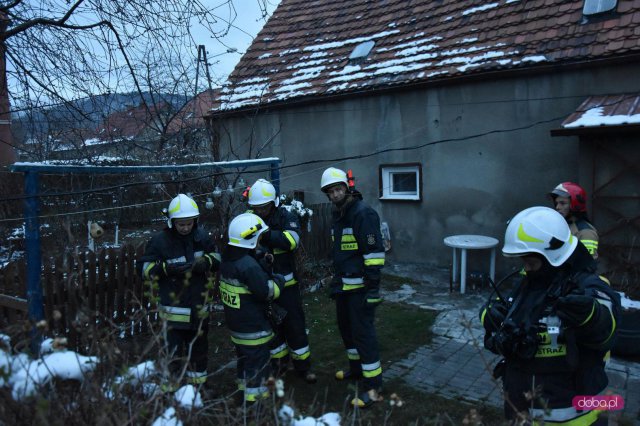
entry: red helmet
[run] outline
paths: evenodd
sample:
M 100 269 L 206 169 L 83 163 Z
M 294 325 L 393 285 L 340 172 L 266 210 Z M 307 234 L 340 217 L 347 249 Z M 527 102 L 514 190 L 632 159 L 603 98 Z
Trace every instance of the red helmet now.
M 573 213 L 581 213 L 587 211 L 586 204 L 586 193 L 584 189 L 576 183 L 570 182 L 563 182 L 554 188 L 549 195 L 554 199 L 558 196 L 565 197 L 569 197 L 570 201 L 570 211 Z

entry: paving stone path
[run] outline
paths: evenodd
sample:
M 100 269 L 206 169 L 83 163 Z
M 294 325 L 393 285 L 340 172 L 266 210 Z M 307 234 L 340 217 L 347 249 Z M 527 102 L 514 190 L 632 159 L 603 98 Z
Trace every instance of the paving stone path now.
M 482 348 L 483 331 L 478 319 L 479 310 L 489 294 L 488 290 L 469 291 L 462 296 L 458 291 L 449 292 L 449 271 L 417 265 L 396 265 L 385 269 L 385 273 L 407 279 L 400 289 L 383 294 L 386 300 L 409 303 L 439 312 L 432 329 L 435 336 L 428 345 L 420 347 L 406 358 L 387 367 L 384 374 L 386 379 L 400 378 L 415 388 L 450 398 L 501 407 L 503 403 L 500 382 L 493 380 L 490 374 L 499 357 Z M 608 389 L 612 394 L 621 395 L 625 401 L 625 409 L 620 412 L 640 426 L 640 364 L 613 357 L 607 365 L 607 373 L 610 381 Z

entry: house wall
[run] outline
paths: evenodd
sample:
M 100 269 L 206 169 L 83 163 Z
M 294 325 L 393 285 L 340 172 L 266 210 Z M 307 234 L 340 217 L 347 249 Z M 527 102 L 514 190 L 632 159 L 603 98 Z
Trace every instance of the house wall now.
M 601 68 L 589 68 L 510 78 L 497 78 L 370 96 L 353 97 L 343 100 L 281 109 L 252 116 L 227 118 L 220 122 L 223 153 L 232 142 L 240 156 L 251 140 L 260 143 L 273 139 L 261 156 L 276 156 L 282 158 L 281 191 L 305 190 L 305 204 L 327 201 L 319 188 L 321 172 L 328 166 L 354 169 L 357 187 L 390 227 L 393 247 L 388 258 L 392 261 L 424 262 L 445 267 L 451 262 L 451 250 L 443 245 L 443 238 L 449 235 L 470 233 L 493 236 L 502 242 L 506 221 L 521 209 L 534 205 L 551 205 L 546 195 L 558 182 L 579 179 L 578 137 L 551 137 L 549 133 L 589 95 L 628 92 L 638 89 L 634 76 L 640 75 L 640 64 Z M 379 201 L 379 164 L 421 162 L 423 191 L 421 202 Z M 388 152 L 359 159 L 329 161 L 287 168 L 300 162 L 337 159 L 374 153 L 381 150 L 412 147 L 440 141 L 418 149 Z M 485 268 L 486 254 L 470 253 L 470 268 Z M 516 265 L 516 260 L 498 258 L 499 275 Z

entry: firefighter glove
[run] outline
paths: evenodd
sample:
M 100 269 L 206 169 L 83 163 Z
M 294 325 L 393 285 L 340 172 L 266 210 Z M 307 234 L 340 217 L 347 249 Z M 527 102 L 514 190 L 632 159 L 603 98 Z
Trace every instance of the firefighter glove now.
M 175 263 L 166 264 L 165 271 L 168 276 L 181 276 L 183 275 L 192 268 L 192 264 L 189 262 L 181 262 Z
M 568 327 L 579 327 L 584 325 L 591 320 L 596 312 L 597 304 L 596 300 L 593 297 L 583 294 L 570 293 L 557 299 L 556 306 L 557 316 L 561 319 L 563 324 Z
M 195 260 L 191 269 L 192 274 L 197 275 L 203 275 L 209 270 L 211 265 L 208 259 L 204 256 L 203 256 Z
M 494 331 L 500 328 L 506 317 L 508 312 L 508 308 L 506 304 L 502 301 L 497 299 L 490 302 L 485 308 L 484 313 L 484 317 L 482 322 L 486 330 Z M 481 317 L 482 319 L 482 312 Z
M 209 271 L 217 270 L 219 267 L 220 261 L 218 253 L 213 253 L 213 252 L 204 255 L 196 260 L 193 265 L 192 269 L 192 273 L 202 275 Z

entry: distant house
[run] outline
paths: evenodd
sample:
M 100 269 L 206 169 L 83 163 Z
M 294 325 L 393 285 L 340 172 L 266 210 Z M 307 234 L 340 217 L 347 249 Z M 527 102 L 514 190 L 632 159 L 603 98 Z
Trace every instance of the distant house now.
M 204 116 L 210 109 L 218 107 L 220 103 L 219 99 L 220 95 L 219 89 L 210 89 L 202 92 L 187 102 L 181 109 L 169 122 L 167 128 L 167 134 L 171 135 L 172 145 L 177 148 L 190 153 L 195 159 L 199 158 L 204 161 L 216 160 L 220 157 L 216 147 L 212 144 L 213 139 L 210 131 L 207 126 Z
M 565 119 L 619 105 L 614 114 L 626 116 L 627 124 L 603 125 L 609 129 L 624 127 L 627 143 L 605 131 L 593 134 L 587 125 L 579 131 L 597 138 L 604 145 L 622 144 L 620 155 L 638 165 L 638 107 L 623 108 L 640 93 L 640 2 L 625 0 L 541 0 L 457 1 L 283 0 L 236 67 L 222 91 L 221 104 L 207 115 L 223 156 L 257 155 L 256 145 L 263 147 L 259 155 L 283 158 L 281 190 L 303 194 L 306 204 L 327 201 L 318 188 L 322 170 L 331 165 L 353 170 L 365 200 L 376 208 L 390 227 L 393 244 L 390 258 L 405 261 L 422 261 L 442 265 L 451 262 L 450 251 L 443 246 L 443 237 L 454 234 L 484 234 L 502 239 L 507 220 L 520 210 L 533 205 L 551 205 L 546 195 L 557 183 L 569 180 L 582 182 L 591 195 L 602 185 L 588 161 L 595 158 Z M 635 178 L 615 182 L 617 195 L 626 196 L 630 204 L 619 211 L 627 233 L 614 243 L 638 248 L 638 171 L 632 167 Z M 604 230 L 613 218 L 596 215 L 596 225 Z M 616 169 L 619 160 L 610 159 L 602 168 Z M 501 260 L 499 269 L 512 265 Z M 602 251 L 606 256 L 606 235 Z
M 110 164 L 147 164 L 151 163 L 209 161 L 213 153 L 210 133 L 202 116 L 215 104 L 220 93 L 216 90 L 206 90 L 184 103 L 178 111 L 173 105 L 163 102 L 156 105 L 141 104 L 108 114 L 96 128 L 91 129 L 62 126 L 61 130 L 45 132 L 46 136 L 33 137 L 25 141 L 25 152 L 30 153 L 29 161 L 56 160 L 67 162 L 79 162 L 105 165 Z
M 147 106 L 143 104 L 128 107 L 122 110 L 110 113 L 95 128 L 73 126 L 73 123 L 55 123 L 30 134 L 24 141 L 24 148 L 21 155 L 23 161 L 50 161 L 66 163 L 87 163 L 100 165 L 136 163 L 143 159 L 148 159 L 151 153 L 155 158 L 160 146 L 169 138 L 166 134 L 166 126 L 172 116 L 172 107 L 165 102 L 156 106 Z

